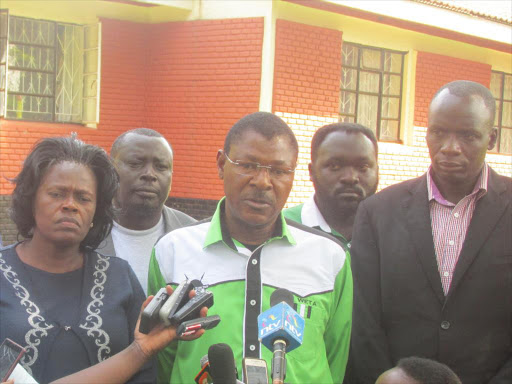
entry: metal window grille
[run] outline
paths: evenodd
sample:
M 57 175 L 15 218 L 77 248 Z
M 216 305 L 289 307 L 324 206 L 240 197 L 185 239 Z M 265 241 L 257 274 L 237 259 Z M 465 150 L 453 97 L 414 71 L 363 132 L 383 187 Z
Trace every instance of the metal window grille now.
M 9 16 L 6 11 L 0 11 L 0 115 L 10 119 L 35 121 L 80 123 L 93 124 L 98 122 L 98 94 L 99 62 L 98 58 L 99 46 L 99 26 L 84 26 L 13 16 Z
M 396 51 L 344 42 L 342 46 L 342 61 L 340 95 L 339 122 L 355 122 L 363 125 L 373 130 L 380 141 L 399 141 L 401 124 L 400 120 L 402 99 L 404 59 L 406 52 Z
M 497 151 L 500 153 L 512 154 L 512 74 L 496 71 L 492 71 L 491 78 L 491 92 L 496 100 L 496 110 L 494 126 L 498 130 Z

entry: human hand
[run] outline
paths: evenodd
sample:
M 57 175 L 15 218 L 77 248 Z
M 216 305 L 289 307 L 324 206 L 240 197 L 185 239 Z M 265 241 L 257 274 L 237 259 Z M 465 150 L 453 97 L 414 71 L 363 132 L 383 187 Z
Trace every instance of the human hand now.
M 134 343 L 148 359 L 165 347 L 171 342 L 177 338 L 176 331 L 177 326 L 166 326 L 162 323 L 158 323 L 148 334 L 139 333 L 140 314 L 134 332 Z M 204 334 L 205 330 L 202 329 L 194 334 L 180 337 L 179 339 L 187 341 L 195 340 Z M 153 296 L 149 296 L 142 305 L 141 313 L 148 304 L 152 300 Z M 200 317 L 207 317 L 208 307 L 202 307 L 200 313 Z M 173 291 L 172 286 L 168 285 L 166 287 L 168 296 L 172 295 Z M 192 290 L 189 295 L 189 299 L 195 296 L 195 290 Z

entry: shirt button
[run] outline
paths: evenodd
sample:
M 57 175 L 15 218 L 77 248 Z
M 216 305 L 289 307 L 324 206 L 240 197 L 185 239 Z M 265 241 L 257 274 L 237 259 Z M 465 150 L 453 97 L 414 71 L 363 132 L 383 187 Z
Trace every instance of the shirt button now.
M 256 348 L 255 345 L 250 345 L 249 348 L 251 351 L 255 351 Z
M 459 213 L 454 213 L 454 217 L 457 218 L 459 217 Z
M 252 262 L 253 265 L 255 265 L 259 262 L 255 259 L 253 259 Z
M 446 271 L 442 274 L 446 277 L 449 277 L 450 275 L 450 273 Z
M 442 321 L 441 326 L 442 329 L 447 330 L 450 328 L 450 323 L 447 321 Z
M 250 300 L 250 305 L 252 306 L 256 305 L 256 300 Z
M 454 245 L 454 241 L 452 240 L 450 240 L 449 243 L 449 245 L 453 246 Z

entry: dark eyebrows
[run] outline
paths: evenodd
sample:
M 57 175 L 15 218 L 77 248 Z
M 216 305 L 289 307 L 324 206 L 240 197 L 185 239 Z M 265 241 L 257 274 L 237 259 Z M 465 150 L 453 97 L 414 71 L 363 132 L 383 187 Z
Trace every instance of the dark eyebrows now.
M 47 189 L 49 190 L 54 189 L 58 190 L 59 191 L 68 191 L 71 189 L 63 185 L 55 184 L 57 185 L 49 185 Z M 79 188 L 74 191 L 74 193 L 91 195 L 94 193 L 89 190 Z

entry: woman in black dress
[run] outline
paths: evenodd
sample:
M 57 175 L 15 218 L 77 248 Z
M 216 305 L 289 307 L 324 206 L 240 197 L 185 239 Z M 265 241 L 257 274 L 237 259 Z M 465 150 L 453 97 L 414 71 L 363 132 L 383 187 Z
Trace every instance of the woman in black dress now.
M 135 373 L 129 382 L 154 382 L 157 375 L 149 356 L 157 350 L 146 349 L 154 340 L 144 344 L 148 338 L 134 333 L 141 306 L 145 298 L 142 288 L 128 263 L 120 258 L 105 256 L 93 251 L 110 232 L 113 218 L 112 200 L 118 188 L 118 176 L 105 151 L 98 147 L 84 143 L 74 137 L 44 139 L 37 144 L 24 162 L 23 169 L 14 181 L 16 185 L 12 198 L 11 216 L 24 240 L 16 244 L 0 249 L 0 341 L 8 337 L 25 348 L 26 352 L 21 361 L 24 368 L 41 384 L 50 382 L 97 364 L 122 351 L 115 362 L 127 365 L 130 373 Z M 174 337 L 173 330 L 159 330 L 160 343 L 165 344 Z

